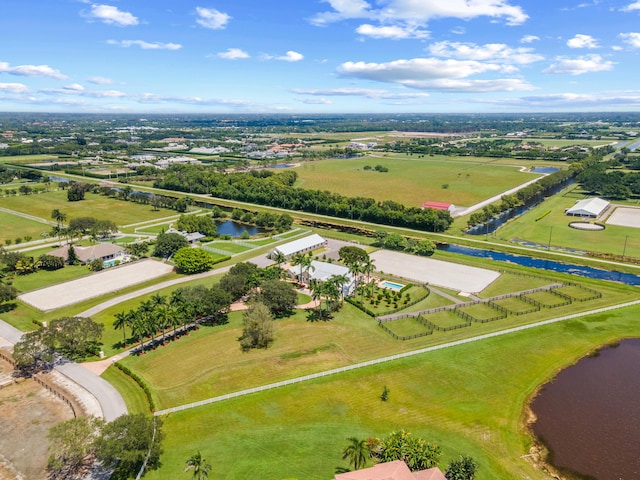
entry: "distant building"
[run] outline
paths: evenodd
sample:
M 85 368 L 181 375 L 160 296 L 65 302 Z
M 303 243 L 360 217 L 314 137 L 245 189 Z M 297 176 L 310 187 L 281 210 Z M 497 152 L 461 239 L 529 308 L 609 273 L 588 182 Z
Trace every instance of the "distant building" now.
M 431 208 L 435 210 L 445 211 L 449 211 L 451 213 L 455 209 L 455 205 L 450 203 L 433 201 L 427 201 L 422 205 L 422 209 L 426 209 Z
M 411 472 L 405 462 L 400 460 L 387 462 L 374 465 L 373 467 L 335 475 L 334 480 L 446 480 L 445 476 L 440 469 L 436 467 L 425 470 L 415 472 Z
M 596 198 L 584 199 L 579 201 L 572 207 L 565 210 L 565 214 L 569 216 L 574 216 L 596 218 L 610 206 L 610 202 L 600 198 L 594 197 Z
M 115 264 L 116 261 L 124 262 L 129 260 L 124 249 L 120 246 L 110 243 L 100 243 L 87 247 L 75 246 L 73 247 L 78 259 L 81 263 L 86 264 L 96 259 L 100 259 L 106 264 Z M 69 245 L 58 248 L 48 253 L 50 255 L 62 258 L 66 262 L 68 258 Z
M 302 266 L 298 265 L 292 266 L 288 271 L 298 279 L 302 274 L 306 277 L 302 279 L 305 283 L 309 283 L 311 280 L 315 280 L 323 282 L 330 280 L 332 277 L 344 275 L 349 279 L 347 283 L 343 285 L 343 295 L 348 296 L 352 295 L 355 289 L 355 280 L 347 267 L 334 263 L 320 262 L 315 260 L 311 262 L 311 266 L 308 271 L 303 272 Z
M 172 228 L 170 228 L 164 233 L 173 233 L 178 234 L 182 236 L 191 244 L 193 244 L 207 237 L 206 235 L 198 232 L 194 232 L 190 233 Z
M 327 246 L 327 240 L 316 234 L 314 234 L 276 247 L 271 251 L 271 255 L 278 252 L 282 253 L 287 258 L 299 253 L 306 253 Z

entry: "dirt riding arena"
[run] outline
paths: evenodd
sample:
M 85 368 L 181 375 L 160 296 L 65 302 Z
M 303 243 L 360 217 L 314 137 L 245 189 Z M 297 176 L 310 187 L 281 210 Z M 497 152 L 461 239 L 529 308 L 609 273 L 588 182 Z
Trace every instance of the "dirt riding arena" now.
M 113 267 L 86 277 L 26 293 L 17 297 L 22 301 L 42 311 L 49 311 L 113 292 L 165 275 L 173 270 L 173 266 L 151 259 L 116 267 Z
M 628 227 L 640 228 L 640 208 L 628 207 L 616 207 L 614 211 L 608 218 L 605 224 Z
M 385 250 L 379 250 L 371 254 L 371 258 L 375 261 L 376 270 L 416 281 L 463 292 L 472 293 L 480 292 L 500 276 L 498 272 L 490 270 L 462 265 L 454 263 Z

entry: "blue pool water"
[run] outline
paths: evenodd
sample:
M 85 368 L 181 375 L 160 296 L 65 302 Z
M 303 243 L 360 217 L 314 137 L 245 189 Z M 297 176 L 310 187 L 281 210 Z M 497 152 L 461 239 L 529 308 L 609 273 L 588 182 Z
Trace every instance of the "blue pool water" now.
M 406 285 L 399 284 L 394 282 L 388 281 L 384 280 L 386 281 L 380 282 L 380 286 L 394 290 L 400 290 Z

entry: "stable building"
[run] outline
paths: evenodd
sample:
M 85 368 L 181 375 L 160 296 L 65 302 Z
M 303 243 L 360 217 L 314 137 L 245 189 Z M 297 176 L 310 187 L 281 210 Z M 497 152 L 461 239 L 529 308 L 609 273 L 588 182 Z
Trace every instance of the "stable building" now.
M 430 208 L 436 210 L 443 211 L 447 211 L 452 213 L 455 208 L 455 205 L 450 203 L 433 201 L 427 201 L 422 205 L 422 209 L 426 209 Z
M 596 198 L 584 199 L 579 201 L 572 207 L 565 210 L 565 214 L 568 216 L 574 216 L 581 217 L 596 218 L 610 206 L 610 202 L 600 198 L 594 197 Z
M 317 249 L 327 247 L 327 240 L 317 234 L 312 234 L 312 235 L 290 242 L 275 247 L 270 253 L 270 257 L 273 258 L 275 254 L 282 253 L 287 258 L 297 254 L 303 254 Z

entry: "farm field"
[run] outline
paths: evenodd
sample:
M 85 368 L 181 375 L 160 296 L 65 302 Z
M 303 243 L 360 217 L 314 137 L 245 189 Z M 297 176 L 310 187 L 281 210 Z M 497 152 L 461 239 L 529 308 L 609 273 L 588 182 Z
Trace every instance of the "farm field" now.
M 601 252 L 620 255 L 625 251 L 625 256 L 640 258 L 640 231 L 636 228 L 611 225 L 606 225 L 606 229 L 601 231 L 589 231 L 579 230 L 569 227 L 570 221 L 580 221 L 579 217 L 569 217 L 564 214 L 566 208 L 573 206 L 578 199 L 571 192 L 574 187 L 570 187 L 564 192 L 549 198 L 523 215 L 512 220 L 495 232 L 493 236 L 497 239 L 512 242 L 532 242 L 546 248 L 550 243 L 552 248 L 559 248 Z
M 440 468 L 462 453 L 472 456 L 480 465 L 477 480 L 516 478 L 547 479 L 547 475 L 531 465 L 534 458 L 526 458 L 532 443 L 523 424 L 523 408 L 538 386 L 551 378 L 558 371 L 599 346 L 636 333 L 636 319 L 640 309 L 632 307 L 437 351 L 368 368 L 222 402 L 164 416 L 165 446 L 161 469 L 147 474 L 147 479 L 178 478 L 182 473 L 185 459 L 198 449 L 207 458 L 215 458 L 216 478 L 248 478 L 257 470 L 267 478 L 327 479 L 332 476 L 336 466 L 344 465 L 340 458 L 348 437 L 380 436 L 402 429 L 440 445 L 443 451 Z M 390 390 L 389 400 L 383 403 L 379 398 L 384 385 Z
M 8 209 L 29 214 L 50 221 L 52 209 L 57 209 L 67 215 L 67 221 L 73 218 L 84 216 L 92 216 L 100 220 L 111 220 L 120 226 L 152 219 L 161 219 L 168 216 L 175 215 L 175 211 L 165 209 L 153 210 L 152 206 L 128 202 L 96 194 L 87 193 L 85 200 L 76 202 L 68 202 L 66 191 L 59 190 L 35 195 L 8 197 L 2 198 L 2 206 Z
M 471 157 L 447 157 L 443 156 L 425 157 L 381 153 L 361 158 L 306 162 L 294 170 L 298 173 L 297 188 L 328 190 L 353 197 L 358 196 L 374 198 L 379 201 L 392 200 L 408 206 L 418 207 L 428 200 L 446 202 L 461 206 L 468 206 L 536 178 L 533 174 L 519 171 L 519 167 L 512 166 L 516 162 L 512 160 L 510 166 L 495 165 L 491 160 Z M 380 165 L 387 167 L 390 171 L 383 173 L 372 170 L 362 170 L 367 165 L 373 167 Z
M 50 225 L 1 211 L 0 212 L 0 244 L 5 245 L 6 240 L 10 240 L 14 244 L 16 238 L 20 238 L 24 240 L 24 236 L 30 236 L 34 239 L 41 239 L 40 235 L 43 231 L 49 233 L 51 229 Z M 8 208 L 6 198 L 1 203 L 2 207 Z

